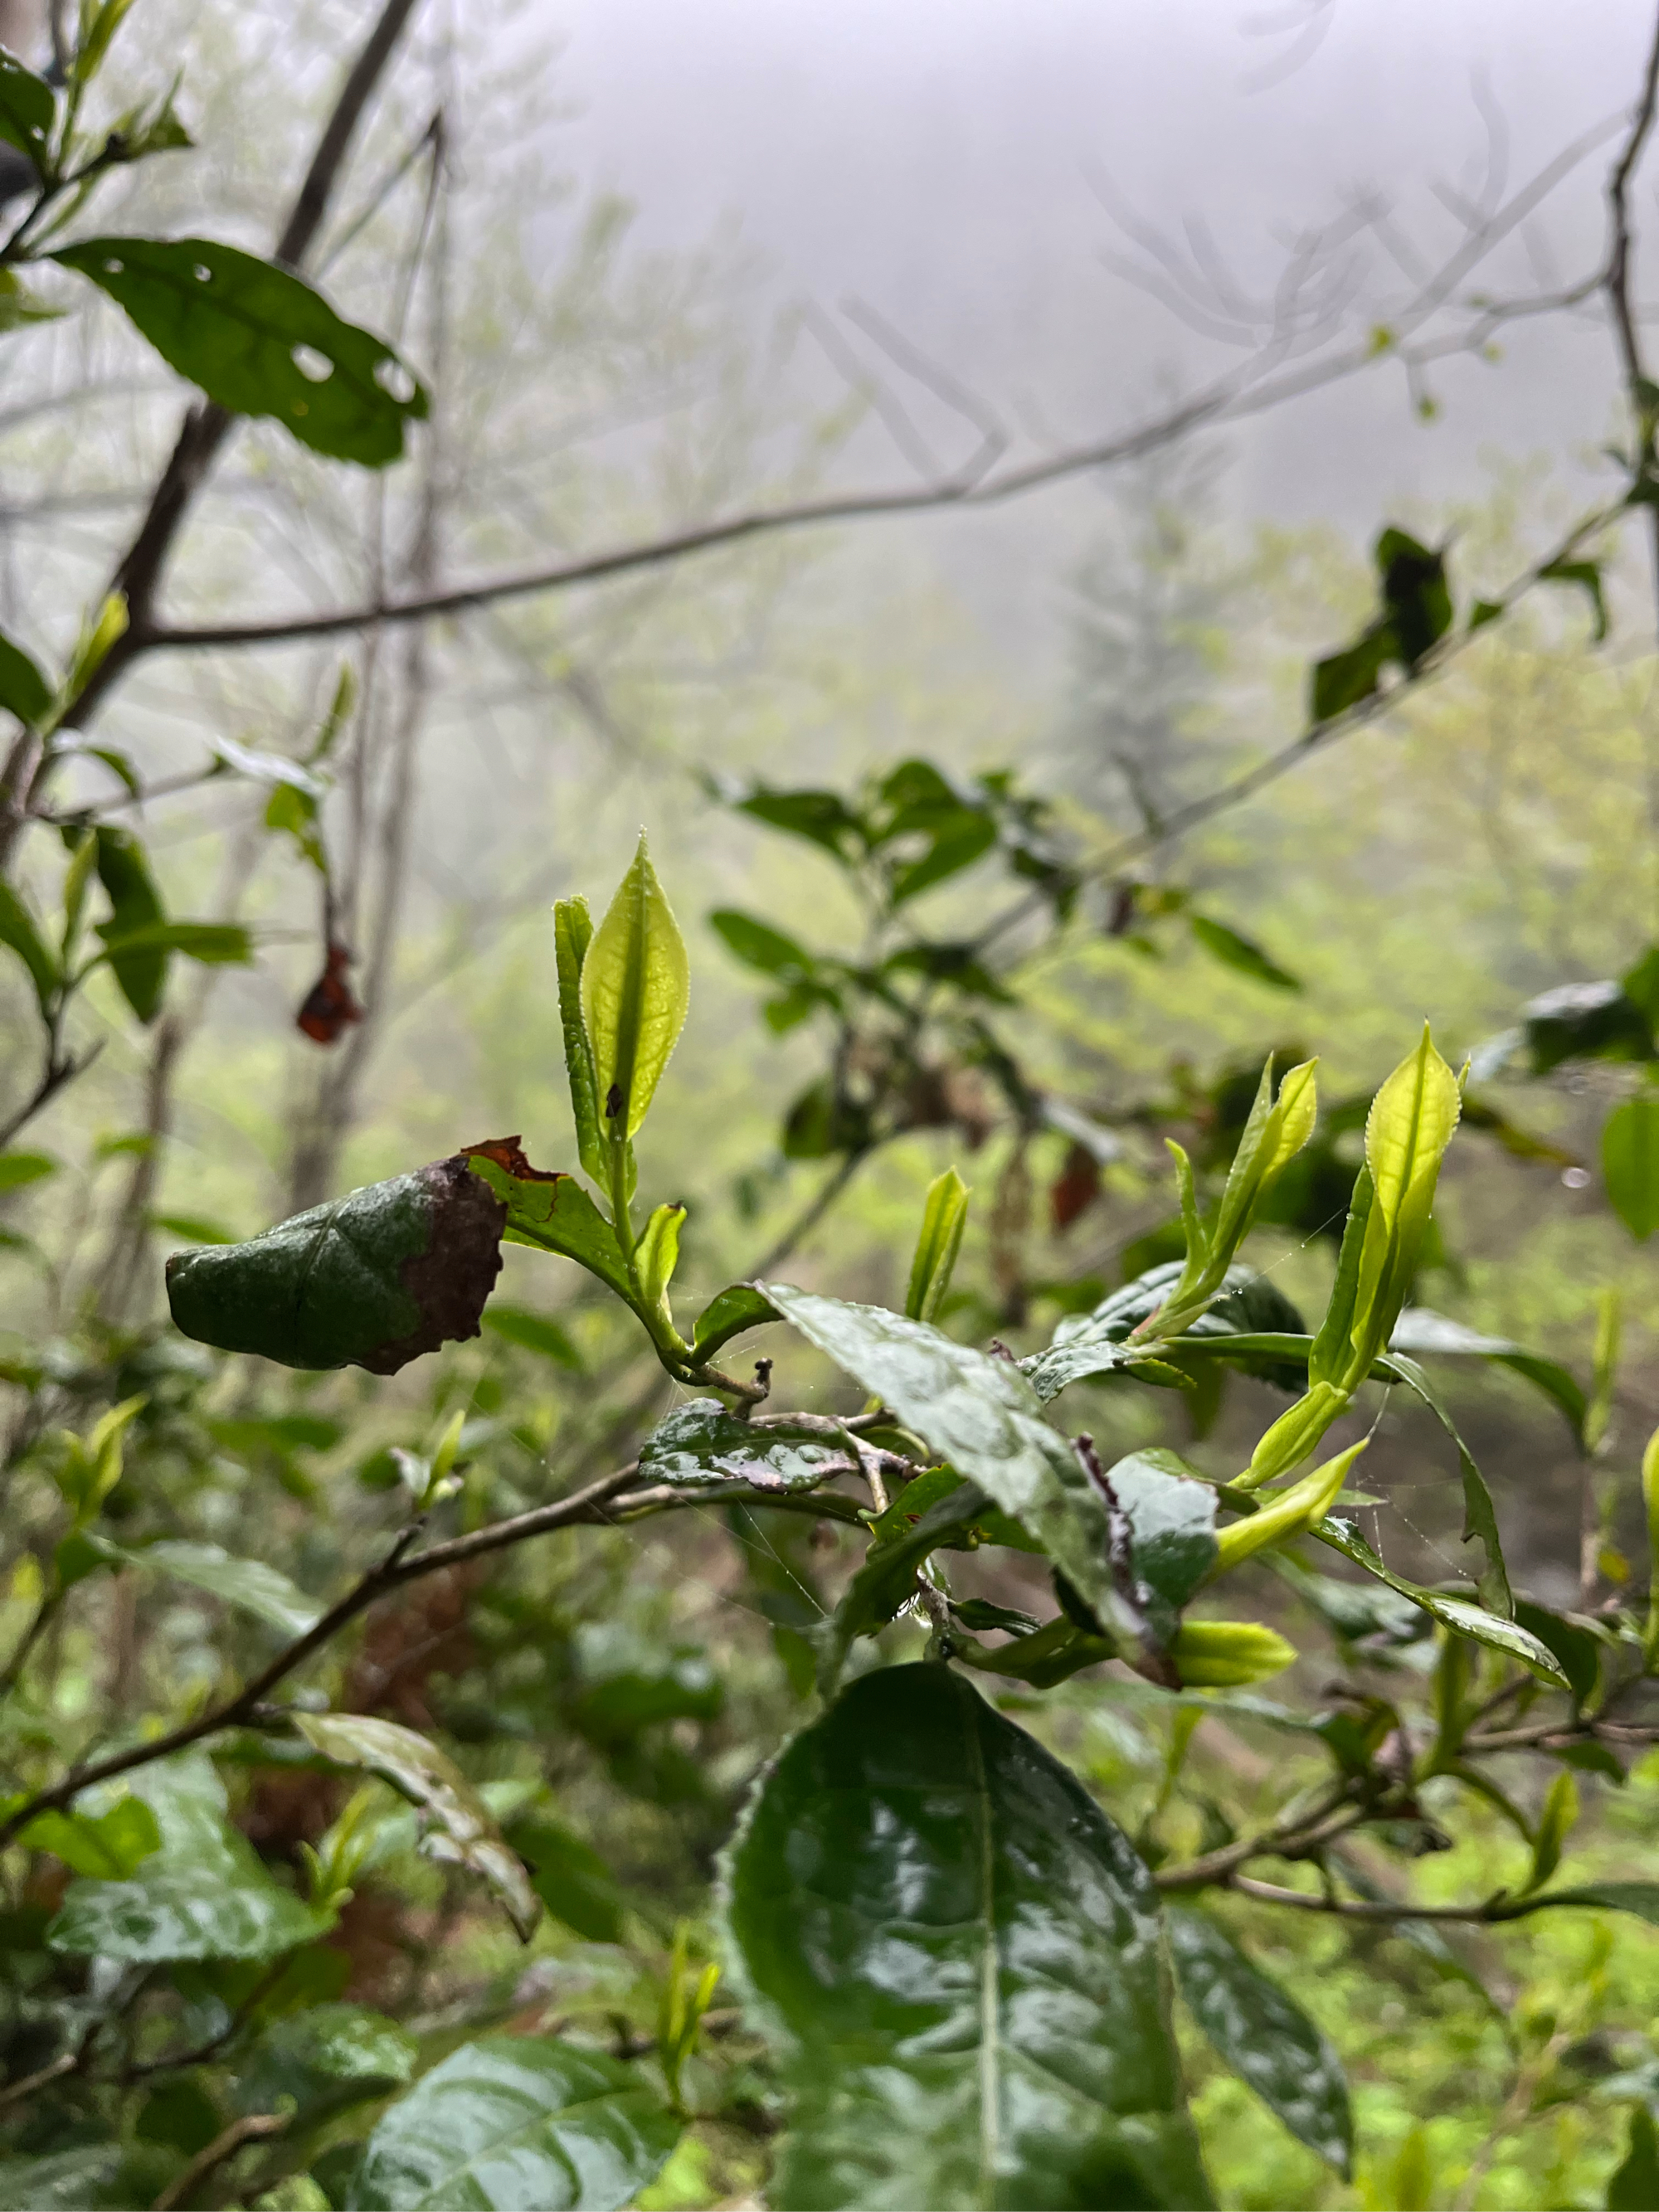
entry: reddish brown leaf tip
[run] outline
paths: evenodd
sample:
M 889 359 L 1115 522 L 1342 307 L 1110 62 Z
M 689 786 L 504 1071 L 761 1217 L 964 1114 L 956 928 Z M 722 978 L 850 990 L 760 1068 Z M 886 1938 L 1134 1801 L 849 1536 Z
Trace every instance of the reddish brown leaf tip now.
M 565 1170 L 543 1171 L 532 1167 L 522 1150 L 520 1135 L 515 1134 L 464 1147 L 458 1158 L 464 1161 L 476 1157 L 488 1160 L 515 1180 L 528 1182 L 556 1182 L 568 1178 Z
M 500 1243 L 507 1218 L 507 1207 L 469 1167 L 464 1154 L 433 1162 L 417 1172 L 431 1200 L 431 1233 L 424 1251 L 404 1261 L 399 1271 L 403 1288 L 415 1301 L 422 1316 L 419 1326 L 406 1337 L 380 1346 L 356 1363 L 375 1373 L 390 1374 L 445 1342 L 478 1336 L 483 1307 L 501 1269 Z
M 327 1047 L 337 1042 L 344 1028 L 362 1019 L 364 1012 L 347 981 L 346 970 L 353 964 L 353 955 L 341 944 L 331 942 L 327 945 L 324 972 L 307 994 L 296 1016 L 296 1026 L 313 1041 Z

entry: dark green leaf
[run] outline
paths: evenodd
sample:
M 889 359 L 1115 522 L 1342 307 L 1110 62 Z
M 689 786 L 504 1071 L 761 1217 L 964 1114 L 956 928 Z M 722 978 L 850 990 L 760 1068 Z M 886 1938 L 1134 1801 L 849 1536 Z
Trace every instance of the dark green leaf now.
M 809 975 L 817 964 L 813 956 L 793 939 L 761 921 L 734 909 L 721 909 L 710 913 L 708 921 L 734 956 L 747 965 L 764 974 L 786 978 Z
M 1181 1994 L 1197 2023 L 1224 2063 L 1249 2085 L 1294 2134 L 1347 2179 L 1352 2165 L 1353 2129 L 1347 2086 L 1340 2059 L 1328 2039 L 1281 1986 L 1258 1969 L 1210 1915 L 1195 1908 L 1169 1907 L 1165 1917 Z
M 885 1402 L 894 1413 L 1036 1537 L 1098 1614 L 1108 1632 L 1139 1638 L 1143 1625 L 1125 1605 L 1109 1564 L 1106 1506 L 1073 1450 L 1041 1418 L 1038 1396 L 1016 1366 L 952 1341 L 934 1328 L 881 1309 L 838 1301 L 781 1285 L 762 1285 L 778 1310 L 814 1344 Z
M 461 1867 L 483 1878 L 498 1895 L 522 1941 L 528 1941 L 540 1913 L 525 1871 L 482 1799 L 447 1754 L 417 1731 L 382 1718 L 351 1714 L 295 1712 L 294 1723 L 313 1748 L 332 1762 L 376 1774 L 416 1806 L 422 1822 L 422 1848 L 429 1857 Z
M 1406 667 L 1411 670 L 1451 627 L 1454 611 L 1446 580 L 1443 552 L 1427 548 L 1400 529 L 1389 526 L 1380 535 L 1373 551 L 1392 636 Z
M 1582 588 L 1589 600 L 1593 620 L 1593 641 L 1601 643 L 1608 635 L 1608 617 L 1601 565 L 1595 561 L 1564 559 L 1553 562 L 1538 570 L 1537 578 L 1540 582 L 1554 582 Z
M 559 1823 L 537 1813 L 509 1823 L 509 1841 L 530 1869 L 532 1886 L 550 1913 L 578 1935 L 591 1942 L 613 1943 L 623 1941 L 626 1902 L 604 1860 L 586 1844 Z
M 3 634 L 0 632 L 0 708 L 11 714 L 26 725 L 37 727 L 49 717 L 52 704 L 52 692 L 31 657 Z M 0 50 L 0 104 L 4 94 L 3 50 Z
M 1608 2180 L 1606 2203 L 1608 2212 L 1656 2212 L 1659 2205 L 1659 2129 L 1650 2111 L 1639 2104 L 1630 2110 L 1626 2156 Z
M 895 908 L 966 869 L 989 850 L 996 840 L 995 823 L 988 812 L 954 806 L 951 814 L 934 831 L 928 850 L 920 858 L 898 871 L 890 896 Z
M 404 420 L 426 416 L 428 398 L 384 342 L 340 319 L 317 291 L 294 273 L 220 242 L 192 238 L 175 241 L 106 236 L 61 249 L 49 258 L 82 274 L 112 297 L 172 368 L 233 414 L 273 416 L 301 442 L 319 453 L 379 468 L 402 456 Z
M 695 1364 L 705 1361 L 734 1337 L 780 1317 L 768 1297 L 752 1284 L 738 1284 L 720 1292 L 702 1312 L 695 1325 L 692 1358 Z
M 1514 1917 L 1543 1908 L 1563 1907 L 1616 1911 L 1630 1913 L 1659 1927 L 1659 1883 L 1639 1881 L 1611 1881 L 1577 1885 L 1570 1889 L 1552 1892 L 1529 1899 L 1515 1909 Z
M 793 2110 L 770 2201 L 790 2212 L 823 2208 L 1206 2206 L 1212 2203 L 1185 2109 L 1159 1955 L 1158 1897 L 1137 1855 L 1066 1770 L 944 1667 L 924 1665 L 876 1672 L 854 1682 L 825 1717 L 795 1738 L 764 1779 L 730 1856 L 726 1910 L 730 1942 L 781 2060 Z
M 1576 1441 L 1581 1442 L 1588 1404 L 1582 1387 L 1568 1370 L 1508 1340 L 1489 1337 L 1426 1308 L 1416 1307 L 1402 1310 L 1392 1334 L 1389 1349 L 1418 1358 L 1444 1357 L 1487 1359 L 1522 1375 L 1556 1403 L 1565 1416 Z
M 1516 1601 L 1514 1619 L 1553 1653 L 1571 1686 L 1575 1706 L 1581 1707 L 1594 1693 L 1600 1679 L 1602 1648 L 1599 1638 L 1590 1630 L 1578 1626 L 1544 1607 L 1527 1601 Z
M 633 2200 L 663 2166 L 678 2136 L 679 2125 L 654 2089 L 633 2069 L 607 2057 L 554 2039 L 500 2036 L 468 2043 L 453 2051 L 385 2114 L 373 2133 L 346 2199 L 345 2212 L 615 2212 Z
M 1176 1260 L 1154 1267 L 1104 1298 L 1088 1315 L 1066 1316 L 1057 1325 L 1050 1347 L 1022 1363 L 1039 1395 L 1047 1401 L 1073 1381 L 1133 1366 L 1148 1354 L 1127 1345 L 1133 1332 L 1163 1306 L 1182 1276 L 1184 1263 Z M 1227 1271 L 1223 1294 L 1188 1326 L 1182 1340 L 1274 1335 L 1301 1336 L 1305 1326 L 1300 1312 L 1268 1279 L 1239 1262 Z M 1279 1382 L 1286 1378 L 1285 1360 L 1241 1346 L 1237 1358 L 1246 1370 Z M 1299 1387 L 1307 1360 L 1304 1350 L 1299 1366 L 1289 1370 L 1291 1387 Z
M 1391 631 L 1384 625 L 1369 631 L 1353 644 L 1316 663 L 1312 674 L 1310 708 L 1310 720 L 1320 725 L 1376 694 L 1382 667 L 1397 654 Z
M 1533 1074 L 1546 1074 L 1568 1060 L 1579 1059 L 1645 1061 L 1655 1055 L 1650 1018 L 1616 981 L 1599 981 L 1561 986 L 1531 1000 L 1522 1010 L 1523 1033 Z
M 1161 1643 L 1173 1637 L 1179 1611 L 1197 1589 L 1216 1559 L 1217 1492 L 1172 1451 L 1153 1447 L 1120 1459 L 1107 1470 L 1106 1480 L 1129 1524 L 1133 1574 L 1146 1593 L 1142 1599 Z
M 972 941 L 915 944 L 902 947 L 881 963 L 881 975 L 917 974 L 933 982 L 947 986 L 968 998 L 977 998 L 1007 1006 L 1018 1003 L 1013 993 L 985 965 Z
M 583 1359 L 563 1327 L 551 1317 L 530 1310 L 496 1302 L 488 1307 L 483 1317 L 483 1325 L 507 1341 L 546 1358 L 556 1365 L 577 1375 L 584 1371 Z
M 97 870 L 112 908 L 109 922 L 100 926 L 100 933 L 109 940 L 133 939 L 131 950 L 117 949 L 111 942 L 108 960 L 117 983 L 139 1021 L 149 1024 L 159 1012 L 167 978 L 168 949 L 165 944 L 143 942 L 143 934 L 166 921 L 162 902 L 142 844 L 125 830 L 106 824 L 97 829 Z
M 477 1335 L 482 1309 L 499 1270 L 504 1209 L 460 1155 L 308 1210 L 243 1243 L 188 1249 L 168 1259 L 166 1279 L 173 1322 L 185 1334 L 228 1351 L 252 1352 L 293 1367 L 328 1370 L 352 1364 L 389 1374 L 443 1341 Z
M 324 2003 L 275 2021 L 264 2030 L 237 2076 L 234 2100 L 242 2112 L 266 2112 L 292 2108 L 295 2126 L 313 2129 L 355 2105 L 382 2099 L 408 2083 L 414 2070 L 417 2045 L 393 2020 L 352 2003 Z
M 700 1397 L 678 1406 L 640 1448 L 641 1477 L 677 1485 L 703 1486 L 723 1478 L 758 1488 L 790 1492 L 811 1489 L 835 1474 L 858 1471 L 858 1461 L 853 1445 L 802 1431 L 792 1431 L 787 1423 L 761 1426 L 737 1418 L 718 1400 Z
M 1623 995 L 1638 1008 L 1651 1030 L 1659 1029 L 1659 944 L 1650 947 L 1623 977 L 1621 987 Z
M 979 1541 L 979 1526 L 994 1512 L 983 1492 L 948 1469 L 932 1470 L 908 1485 L 898 1501 L 872 1525 L 871 1547 L 844 1591 L 822 1637 L 820 1680 L 825 1694 L 832 1694 L 853 1643 L 893 1620 L 916 1593 L 917 1571 L 936 1548 L 970 1548 Z
M 0 945 L 8 945 L 20 956 L 29 973 L 42 1017 L 49 1017 L 51 1002 L 60 981 L 58 965 L 46 943 L 30 912 L 17 892 L 5 880 L 0 878 Z
M 772 827 L 814 842 L 843 861 L 860 849 L 865 842 L 864 825 L 836 793 L 812 790 L 776 791 L 757 786 L 730 801 L 737 810 Z
M 161 1833 L 161 1845 L 125 1880 L 82 1879 L 71 1883 L 45 1937 L 50 1948 L 65 1954 L 118 1959 L 137 1964 L 196 1960 L 266 1960 L 312 1941 L 326 1929 L 327 1922 L 272 1879 L 244 1838 L 228 1823 L 223 1789 L 210 1762 L 198 1754 L 181 1754 L 140 1772 L 133 1785 L 148 1801 Z
M 55 97 L 51 86 L 3 48 L 0 48 L 0 137 L 26 155 L 39 173 L 44 175 L 56 116 Z
M 1221 963 L 1274 989 L 1298 992 L 1304 988 L 1299 979 L 1272 960 L 1257 944 L 1225 924 L 1198 913 L 1190 915 L 1189 925 L 1193 936 L 1203 948 Z
M 1609 1202 L 1637 1242 L 1644 1243 L 1659 1225 L 1659 1095 L 1644 1094 L 1624 1101 L 1609 1116 L 1603 1128 L 1601 1148 L 1602 1169 Z
M 1352 1523 L 1333 1513 L 1310 1533 L 1396 1592 L 1413 1600 L 1447 1628 L 1519 1662 L 1553 1687 L 1566 1689 L 1571 1686 L 1554 1655 L 1534 1636 L 1512 1620 L 1498 1616 L 1473 1603 L 1413 1583 L 1388 1568 Z
M 613 1228 L 580 1184 L 566 1171 L 538 1171 L 530 1165 L 516 1135 L 466 1147 L 462 1157 L 507 1207 L 506 1239 L 574 1259 L 630 1304 L 635 1294 Z
M 723 1686 L 702 1652 L 695 1647 L 653 1645 L 618 1622 L 589 1622 L 579 1630 L 574 1642 L 579 1685 L 575 1711 L 581 1728 L 590 1738 L 603 1744 L 624 1741 L 647 1727 L 676 1719 L 709 1720 L 717 1716 L 723 1704 Z

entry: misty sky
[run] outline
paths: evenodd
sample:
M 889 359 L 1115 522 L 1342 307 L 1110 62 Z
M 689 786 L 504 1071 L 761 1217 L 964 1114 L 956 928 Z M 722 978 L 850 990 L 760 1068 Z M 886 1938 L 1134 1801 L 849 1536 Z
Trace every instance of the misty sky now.
M 1040 439 L 1079 437 L 1134 419 L 1169 380 L 1195 381 L 1229 357 L 1103 266 L 1102 250 L 1127 250 L 1101 200 L 1103 177 L 1165 229 L 1199 216 L 1243 283 L 1275 281 L 1290 232 L 1331 217 L 1353 191 L 1380 187 L 1406 235 L 1430 255 L 1452 243 L 1455 226 L 1430 187 L 1472 188 L 1487 147 L 1475 82 L 1504 120 L 1510 189 L 1635 97 L 1650 10 L 1628 0 L 1569 6 L 1510 0 L 1330 0 L 1315 39 L 1297 0 L 539 0 L 546 22 L 566 31 L 561 90 L 580 107 L 564 149 L 586 175 L 636 198 L 647 239 L 690 244 L 730 216 L 764 259 L 769 300 L 862 298 Z M 1606 431 L 1613 386 L 1611 356 L 1600 322 L 1511 331 L 1499 366 L 1460 360 L 1434 373 L 1437 419 L 1418 422 L 1399 371 L 1389 368 L 1231 437 L 1230 500 L 1249 514 L 1325 515 L 1367 535 L 1384 507 L 1474 484 L 1482 448 L 1582 453 Z M 1595 154 L 1564 187 L 1496 268 L 1502 290 L 1583 272 L 1600 251 L 1605 155 Z M 1010 544 L 1085 529 L 1090 493 L 1048 499 L 1042 515 L 945 530 L 996 529 Z M 1374 242 L 1354 262 L 1362 303 L 1404 282 Z M 953 428 L 923 398 L 918 413 L 946 445 Z M 860 461 L 904 471 L 897 454 L 866 444 Z M 1659 232 L 1651 168 L 1638 212 Z

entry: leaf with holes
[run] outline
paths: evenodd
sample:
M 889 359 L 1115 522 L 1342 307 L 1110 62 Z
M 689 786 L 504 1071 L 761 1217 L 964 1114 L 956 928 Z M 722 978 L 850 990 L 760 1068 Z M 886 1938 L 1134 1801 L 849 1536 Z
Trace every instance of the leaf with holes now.
M 785 1492 L 811 1490 L 835 1474 L 858 1471 L 858 1456 L 852 1443 L 803 1429 L 792 1430 L 787 1422 L 758 1425 L 737 1418 L 719 1400 L 698 1397 L 676 1407 L 640 1448 L 639 1464 L 641 1479 L 693 1487 L 726 1481 Z
M 763 1779 L 727 1859 L 725 1913 L 730 1946 L 780 2063 L 793 2109 L 770 2201 L 790 2212 L 912 2207 L 1206 2206 L 1212 2203 L 1182 2089 L 1162 1961 L 1158 1895 L 1137 1853 L 1068 1771 L 947 1668 L 926 1663 L 865 1674 L 788 1747 Z
M 405 422 L 427 415 L 427 395 L 383 340 L 342 319 L 313 287 L 287 270 L 220 242 L 192 238 L 173 240 L 103 236 L 59 250 L 48 257 L 88 277 L 112 298 L 171 367 L 232 414 L 273 417 L 307 447 L 325 455 L 379 468 L 401 458 Z
M 1340 2059 L 1331 2043 L 1283 1988 L 1258 1968 L 1209 1914 L 1195 1908 L 1175 1906 L 1165 1916 L 1180 1993 L 1197 2023 L 1227 2066 L 1255 2091 L 1291 2131 L 1347 2179 L 1352 2161 L 1353 2129 L 1347 2086 Z

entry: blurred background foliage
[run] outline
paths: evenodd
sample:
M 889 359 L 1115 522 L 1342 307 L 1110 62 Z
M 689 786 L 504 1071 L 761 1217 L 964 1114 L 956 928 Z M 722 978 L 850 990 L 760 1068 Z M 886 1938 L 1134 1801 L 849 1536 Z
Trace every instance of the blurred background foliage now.
M 1491 630 L 1435 685 L 1105 888 L 1015 930 L 1006 988 L 975 1012 L 1030 1087 L 1087 1117 L 1021 1121 L 994 1063 L 969 1054 L 909 1095 L 912 1124 L 815 1200 L 840 1146 L 793 1105 L 821 1078 L 830 1016 L 769 1026 L 774 984 L 706 916 L 733 909 L 855 965 L 881 940 L 871 899 L 830 854 L 743 810 L 756 780 L 774 789 L 869 792 L 919 758 L 1051 802 L 1043 829 L 1061 864 L 1086 866 L 1296 728 L 1310 662 L 1364 623 L 1374 602 L 1364 550 L 1328 527 L 1250 526 L 1217 497 L 1227 434 L 1197 439 L 1106 478 L 1094 544 L 1055 565 L 1062 664 L 1016 673 L 913 546 L 852 532 L 766 539 L 580 594 L 512 601 L 428 627 L 276 649 L 166 655 L 138 669 L 99 738 L 150 787 L 191 785 L 141 818 L 170 911 L 234 918 L 259 943 L 249 969 L 182 972 L 155 1029 L 141 1031 L 100 981 L 77 1018 L 97 1060 L 0 1158 L 0 1372 L 8 1487 L 0 1654 L 35 1620 L 53 1546 L 55 1435 L 137 1396 L 104 1527 L 128 1549 L 157 1537 L 221 1545 L 319 1595 L 401 1523 L 400 1453 L 426 1450 L 462 1414 L 455 1524 L 465 1528 L 557 1494 L 625 1457 L 673 1395 L 621 1315 L 563 1265 L 514 1249 L 483 1336 L 391 1380 L 292 1375 L 185 1343 L 162 1323 L 160 1262 L 180 1242 L 248 1234 L 302 1204 L 502 1131 L 546 1166 L 571 1163 L 548 908 L 619 875 L 641 822 L 693 949 L 691 1017 L 642 1143 L 643 1181 L 688 1206 L 684 1274 L 695 1295 L 755 1273 L 786 1237 L 797 1278 L 850 1296 L 898 1300 L 927 1183 L 954 1162 L 975 1191 L 952 1310 L 957 1333 L 1018 1348 L 1167 1252 L 1173 1204 L 1161 1138 L 1177 1135 L 1205 1168 L 1225 1164 L 1262 1056 L 1318 1052 L 1326 1098 L 1367 1096 L 1426 1013 L 1455 1060 L 1559 984 L 1620 975 L 1659 933 L 1651 653 L 1636 558 L 1608 574 L 1612 635 L 1598 646 L 1580 595 L 1562 592 Z M 251 423 L 214 479 L 169 582 L 169 605 L 204 624 L 300 599 L 329 605 L 814 490 L 867 415 L 865 395 L 814 404 L 791 382 L 799 321 L 754 312 L 754 270 L 729 234 L 694 255 L 640 250 L 629 206 L 562 170 L 551 125 L 564 94 L 555 57 L 523 21 L 499 38 L 436 21 L 389 83 L 319 264 L 360 319 L 400 339 L 436 392 L 434 430 L 402 471 L 360 478 Z M 708 1885 L 736 1804 L 766 1749 L 808 1709 L 807 1638 L 854 1548 L 835 1527 L 711 1510 L 635 1531 L 557 1534 L 489 1567 L 439 1575 L 373 1617 L 319 1676 L 334 1705 L 434 1731 L 485 1790 L 551 1916 L 526 1954 L 476 1887 L 415 1851 L 412 1819 L 373 1784 L 371 1851 L 308 1999 L 366 2008 L 398 2023 L 429 2057 L 464 2022 L 572 2022 L 629 2049 L 654 2032 L 676 1925 L 706 1942 Z M 1361 2158 L 1352 2185 L 1336 2181 L 1194 2044 L 1198 2118 L 1221 2201 L 1237 2207 L 1601 2203 L 1622 2153 L 1600 2082 L 1656 2062 L 1659 1933 L 1593 1916 L 1419 1941 L 1230 1905 L 1339 2046 L 1355 2084 Z M 1443 1181 L 1427 1303 L 1588 1373 L 1608 1293 L 1625 1332 L 1601 1454 L 1588 1476 L 1553 1408 L 1503 1375 L 1447 1386 L 1499 1500 L 1513 1574 L 1534 1596 L 1577 1595 L 1583 1485 L 1591 1483 L 1604 1595 L 1640 1569 L 1634 1467 L 1659 1419 L 1659 1272 L 1607 1205 L 1596 1137 L 1638 1074 L 1613 1061 L 1484 1078 Z M 177 390 L 102 304 L 7 340 L 0 623 L 44 655 L 62 654 L 165 457 Z M 218 233 L 262 245 L 340 58 L 350 11 L 149 1 L 111 68 L 184 60 L 196 157 L 135 173 L 112 226 Z M 96 1574 L 51 1611 L 8 1684 L 6 1760 L 29 1767 L 204 1698 L 272 1649 L 276 1628 L 204 1590 L 136 1569 Z M 1173 1794 L 1163 1785 L 1172 1723 L 1155 1695 L 1091 1674 L 1047 1700 L 1041 1725 L 1130 1832 L 1155 1815 L 1171 1846 L 1244 1826 L 1314 1767 L 1272 1724 L 1200 1729 Z M 266 826 L 266 787 L 199 776 L 214 741 L 301 755 L 346 666 L 356 681 L 349 744 L 324 817 L 368 1010 L 325 1051 L 294 1025 L 319 962 L 318 881 Z M 739 2203 L 762 2185 L 777 2102 L 758 2050 L 718 1992 L 688 2079 L 699 2121 L 641 2203 Z M 1410 504 L 1391 518 L 1454 547 L 1465 594 L 1496 586 L 1559 530 L 1574 501 L 1549 465 L 1494 457 L 1487 490 L 1453 508 Z M 1456 1547 L 1456 1486 L 1427 1416 L 1391 1410 L 1366 1466 L 1386 1555 L 1421 1574 Z M 337 1771 L 238 1739 L 219 1767 L 256 1850 L 289 1874 L 324 1847 L 350 1795 Z M 1316 1311 L 1356 1155 L 1328 1103 L 1328 1133 L 1258 1262 Z M 1273 1401 L 1267 1385 L 1233 1382 L 1200 1441 L 1170 1393 L 1095 1394 L 1090 1414 L 1113 1451 L 1174 1440 L 1219 1472 Z M 3 2057 L 13 2079 L 52 2057 L 51 2007 L 30 1944 L 56 1904 L 54 1861 L 9 1881 Z M 1659 1876 L 1659 1760 L 1580 1778 L 1585 1874 Z M 235 2075 L 207 2063 L 127 2086 L 125 2150 L 194 2153 L 240 2109 Z M 204 1968 L 199 1989 L 132 1994 L 131 2065 L 213 2039 L 249 1992 Z M 921 894 L 909 918 L 939 942 L 972 938 L 1021 886 L 990 858 Z M 1525 1853 L 1497 1814 L 1463 1805 L 1464 1839 L 1419 1869 L 1429 1901 Z M 11 2147 L 46 2152 L 103 2141 L 107 2107 L 71 2077 L 40 2100 Z M 33 1015 L 20 969 L 0 970 L 8 1090 L 17 1091 Z M 76 763 L 58 811 L 124 806 L 107 766 Z M 757 1341 L 840 1406 L 846 1388 L 797 1343 Z M 316 2117 L 316 2142 L 360 2136 L 373 2102 Z M 1259 1601 L 1300 1643 L 1299 1602 L 1263 1571 Z M 273 2150 L 261 2203 L 315 2203 Z M 1189 908 L 1257 949 L 1230 963 L 1183 918 Z M 48 904 L 60 860 L 31 852 L 31 880 Z M 1310 1656 L 1294 1681 L 1310 1702 L 1332 1662 Z M 1018 1603 L 1018 1559 L 984 1592 Z

